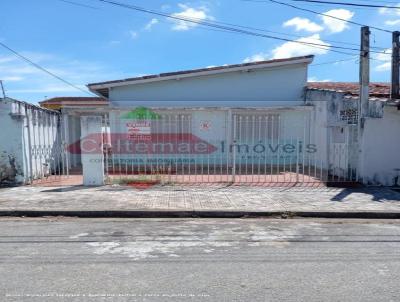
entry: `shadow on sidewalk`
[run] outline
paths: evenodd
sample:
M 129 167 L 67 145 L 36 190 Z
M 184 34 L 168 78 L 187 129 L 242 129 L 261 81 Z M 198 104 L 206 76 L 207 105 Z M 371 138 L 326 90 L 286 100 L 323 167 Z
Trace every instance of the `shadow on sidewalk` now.
M 388 200 L 395 201 L 400 201 L 400 193 L 398 193 L 394 191 L 387 188 L 372 188 L 352 189 L 347 188 L 342 190 L 337 194 L 329 200 L 334 201 L 343 202 L 345 198 L 349 196 L 354 193 L 360 193 L 370 195 L 372 196 L 372 201 L 380 202 L 384 202 Z
M 78 191 L 90 189 L 95 187 L 92 186 L 88 186 L 78 185 L 77 186 L 63 187 L 60 188 L 46 189 L 39 192 L 44 193 L 61 192 L 67 192 Z

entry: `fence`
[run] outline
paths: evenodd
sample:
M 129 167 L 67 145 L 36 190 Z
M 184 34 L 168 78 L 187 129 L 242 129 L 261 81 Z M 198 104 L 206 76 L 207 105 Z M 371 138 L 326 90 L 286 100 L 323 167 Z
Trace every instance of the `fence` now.
M 187 184 L 216 183 L 251 184 L 270 186 L 316 186 L 332 183 L 354 182 L 358 180 L 357 162 L 358 158 L 357 133 L 357 125 L 346 122 L 340 125 L 321 127 L 316 123 L 313 111 L 308 108 L 299 109 L 239 110 L 212 109 L 204 110 L 151 110 L 143 108 L 137 108 L 133 110 L 111 110 L 101 113 L 101 126 L 97 132 L 81 135 L 81 114 L 46 114 L 33 110 L 26 113 L 25 139 L 29 165 L 28 174 L 31 183 L 43 185 L 74 185 L 82 184 L 82 155 L 96 153 L 104 165 L 105 184 L 165 183 L 182 183 Z
M 345 141 L 341 142 L 343 130 L 339 130 L 339 134 L 324 142 L 317 133 L 323 129 L 317 129 L 312 117 L 312 112 L 307 110 L 236 110 L 170 111 L 162 110 L 139 115 L 133 111 L 114 111 L 104 117 L 102 138 L 104 145 L 104 162 L 107 184 L 120 183 L 126 184 L 139 182 L 148 183 L 233 183 L 273 185 L 321 185 L 325 183 L 355 181 L 357 177 L 353 150 L 355 145 L 353 128 L 349 127 L 344 130 Z
M 2 184 L 28 184 L 52 181 L 50 180 L 65 178 L 68 174 L 68 155 L 65 148 L 66 144 L 60 113 L 56 111 L 47 110 L 34 105 L 8 98 L 0 100 L 0 127 L 2 130 L 0 134 L 1 147 L 0 152 L 0 180 Z

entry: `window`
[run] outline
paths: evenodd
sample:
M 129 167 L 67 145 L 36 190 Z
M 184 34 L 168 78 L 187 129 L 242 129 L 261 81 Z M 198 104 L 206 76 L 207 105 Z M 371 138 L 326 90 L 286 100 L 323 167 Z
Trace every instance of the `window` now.
M 257 140 L 276 139 L 279 137 L 280 127 L 280 114 L 238 114 L 234 116 L 234 124 L 236 129 L 234 129 L 233 138 L 240 140 Z

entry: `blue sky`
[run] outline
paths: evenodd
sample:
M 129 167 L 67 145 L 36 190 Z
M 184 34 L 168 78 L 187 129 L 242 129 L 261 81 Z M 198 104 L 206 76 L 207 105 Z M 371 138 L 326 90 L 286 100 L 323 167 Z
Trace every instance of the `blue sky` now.
M 93 0 L 71 0 L 91 7 L 79 6 L 59 0 L 1 0 L 0 5 L 0 41 L 58 75 L 84 89 L 86 83 L 171 71 L 308 54 L 316 54 L 314 65 L 310 66 L 309 79 L 316 81 L 358 81 L 358 68 L 356 57 L 332 52 L 328 47 L 335 41 L 359 43 L 359 27 L 346 24 L 342 22 L 270 3 L 259 3 L 237 0 L 184 1 L 154 0 L 117 0 L 121 2 L 132 4 L 178 16 L 231 23 L 295 35 L 299 37 L 286 37 L 327 45 L 325 49 L 312 48 L 297 44 L 212 30 L 189 24 L 116 7 Z M 0 77 L 4 82 L 8 96 L 31 102 L 38 102 L 46 97 L 61 96 L 86 96 L 83 92 L 70 87 L 22 61 L 5 49 L 0 48 Z M 296 5 L 355 21 L 392 30 L 400 29 L 400 11 L 385 9 L 360 9 L 351 7 L 296 3 Z M 389 81 L 390 75 L 389 65 L 390 55 L 374 54 L 370 77 L 374 81 Z M 391 34 L 372 30 L 371 46 L 390 48 Z M 344 59 L 348 61 L 321 65 L 317 64 Z M 357 48 L 359 46 L 341 45 Z

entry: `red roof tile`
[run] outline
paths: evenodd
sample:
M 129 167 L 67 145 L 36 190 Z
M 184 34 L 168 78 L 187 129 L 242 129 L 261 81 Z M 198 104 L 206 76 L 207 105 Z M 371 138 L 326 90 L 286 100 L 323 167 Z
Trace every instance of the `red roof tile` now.
M 58 103 L 67 102 L 74 102 L 78 103 L 85 102 L 101 102 L 108 103 L 107 99 L 99 97 L 56 97 L 48 99 L 47 99 L 38 103 L 43 104 Z
M 60 110 L 61 108 L 68 107 L 101 107 L 108 106 L 109 103 L 107 99 L 98 97 L 55 97 L 53 98 L 47 99 L 43 101 L 39 102 L 40 106 L 46 108 L 56 110 Z
M 330 90 L 341 92 L 351 96 L 359 96 L 359 84 L 355 82 L 308 82 L 307 87 L 311 89 Z M 390 98 L 390 83 L 370 83 L 369 87 L 370 89 L 370 97 L 385 98 Z

